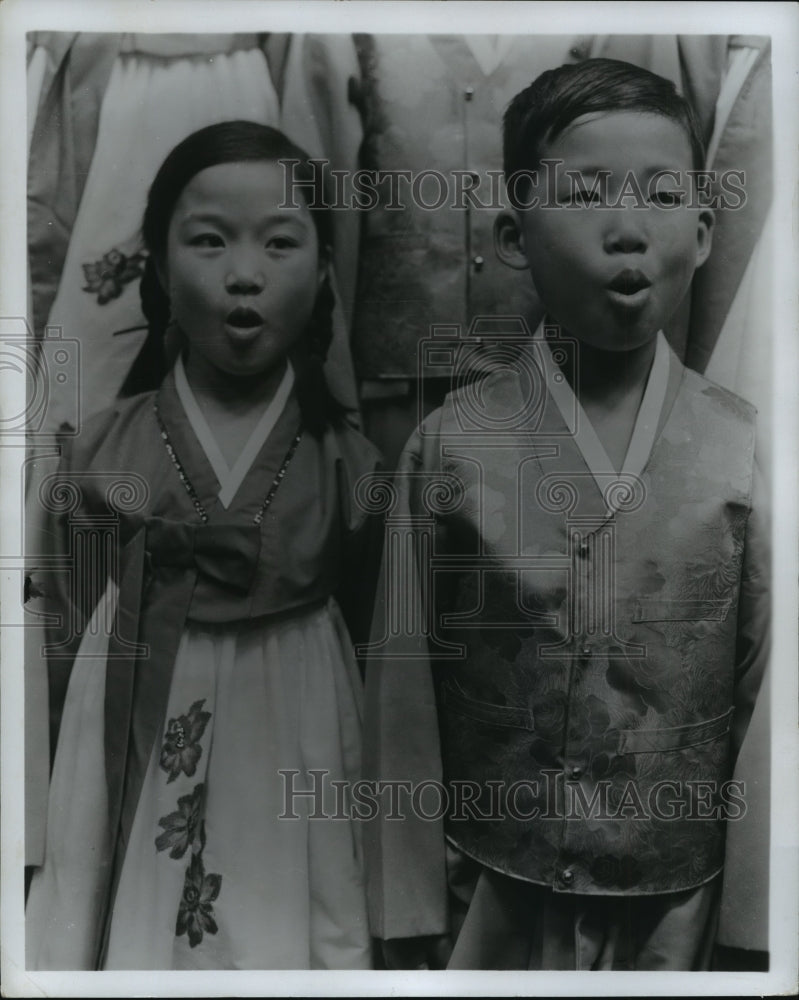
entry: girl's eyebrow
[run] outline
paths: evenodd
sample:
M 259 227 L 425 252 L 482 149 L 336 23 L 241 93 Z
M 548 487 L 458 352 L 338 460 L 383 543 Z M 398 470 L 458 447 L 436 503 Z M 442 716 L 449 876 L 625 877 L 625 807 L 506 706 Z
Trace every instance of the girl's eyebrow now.
M 210 212 L 190 212 L 182 217 L 181 222 L 184 223 L 196 222 L 222 224 L 225 220 L 223 215 Z
M 229 224 L 229 218 L 223 213 L 216 213 L 212 211 L 203 211 L 197 212 L 191 211 L 181 219 L 181 224 L 196 223 L 212 224 L 223 226 Z M 260 220 L 265 226 L 291 223 L 303 227 L 307 224 L 299 212 L 281 212 L 269 213 Z

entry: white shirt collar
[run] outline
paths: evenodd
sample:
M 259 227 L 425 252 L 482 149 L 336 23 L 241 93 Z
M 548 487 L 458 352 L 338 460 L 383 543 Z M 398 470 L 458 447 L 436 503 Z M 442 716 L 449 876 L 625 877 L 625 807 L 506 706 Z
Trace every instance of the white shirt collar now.
M 547 387 L 598 485 L 603 492 L 600 480 L 608 481 L 608 476 L 640 476 L 650 456 L 666 395 L 670 363 L 670 351 L 663 332 L 659 331 L 657 335 L 655 354 L 620 475 L 614 468 L 602 444 L 575 394 L 553 359 L 549 348 L 540 352 Z M 534 334 L 534 339 L 549 344 L 544 335 L 543 320 Z

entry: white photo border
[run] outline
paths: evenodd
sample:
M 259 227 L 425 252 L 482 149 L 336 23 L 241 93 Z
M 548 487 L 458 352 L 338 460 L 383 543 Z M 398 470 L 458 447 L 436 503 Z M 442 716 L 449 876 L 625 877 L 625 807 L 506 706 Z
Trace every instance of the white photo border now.
M 769 973 L 636 973 L 362 972 L 146 972 L 38 973 L 24 969 L 23 817 L 24 813 L 22 628 L 6 627 L 0 639 L 2 662 L 1 722 L 2 852 L 0 911 L 3 995 L 8 996 L 209 996 L 305 995 L 309 996 L 452 995 L 760 995 L 797 990 L 797 871 L 799 816 L 796 775 L 799 763 L 797 736 L 797 576 L 797 498 L 799 323 L 797 316 L 799 131 L 794 110 L 799 106 L 799 9 L 791 3 L 623 3 L 389 2 L 373 3 L 309 0 L 301 4 L 251 0 L 0 0 L 0 219 L 0 317 L 27 315 L 25 85 L 26 33 L 35 30 L 182 33 L 257 31 L 294 32 L 450 33 L 455 24 L 459 34 L 670 33 L 693 34 L 737 33 L 772 36 L 775 122 L 775 196 L 773 424 L 774 681 L 772 685 L 772 756 L 770 942 Z M 21 552 L 20 475 L 25 448 L 0 442 L 0 577 L 3 607 L 18 605 L 18 574 L 4 566 L 2 554 Z M 0 414 L 24 410 L 25 384 L 11 372 L 0 369 Z

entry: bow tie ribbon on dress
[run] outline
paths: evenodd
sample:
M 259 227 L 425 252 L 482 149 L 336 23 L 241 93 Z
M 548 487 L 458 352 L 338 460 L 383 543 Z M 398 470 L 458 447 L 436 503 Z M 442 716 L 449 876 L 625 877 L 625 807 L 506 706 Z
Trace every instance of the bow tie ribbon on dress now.
M 154 565 L 196 569 L 199 574 L 237 593 L 246 594 L 250 589 L 256 573 L 260 553 L 261 537 L 260 527 L 255 524 L 194 524 L 151 516 L 146 521 L 146 549 Z

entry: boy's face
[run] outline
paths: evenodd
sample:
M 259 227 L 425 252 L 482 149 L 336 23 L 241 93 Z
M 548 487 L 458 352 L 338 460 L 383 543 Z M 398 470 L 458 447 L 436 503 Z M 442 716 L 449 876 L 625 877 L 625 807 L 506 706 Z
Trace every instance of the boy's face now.
M 514 266 L 527 266 L 549 316 L 582 342 L 607 350 L 631 350 L 651 340 L 676 309 L 688 289 L 694 271 L 709 255 L 713 217 L 709 210 L 690 207 L 692 154 L 689 138 L 676 122 L 655 113 L 616 112 L 581 116 L 543 150 L 543 157 L 558 161 L 555 187 L 548 190 L 546 166 L 539 167 L 538 182 L 524 198 L 529 204 L 536 195 L 541 203 L 516 215 L 518 250 L 515 265 L 502 250 L 502 236 L 497 237 L 500 255 Z M 609 171 L 602 194 L 582 204 L 579 191 L 590 192 L 601 171 Z

